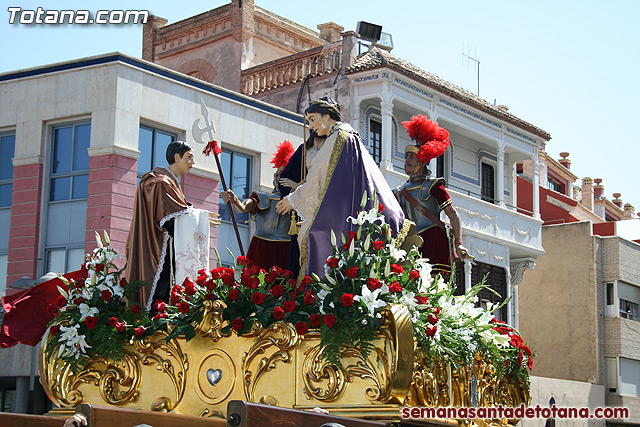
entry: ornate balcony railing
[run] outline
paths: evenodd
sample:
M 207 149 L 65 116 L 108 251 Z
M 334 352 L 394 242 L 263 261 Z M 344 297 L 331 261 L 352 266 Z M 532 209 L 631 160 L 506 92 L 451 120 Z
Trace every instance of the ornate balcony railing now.
M 242 71 L 242 93 L 249 96 L 304 81 L 307 76 L 313 77 L 336 72 L 340 69 L 341 61 L 342 41 L 331 43 L 290 56 L 262 64 Z

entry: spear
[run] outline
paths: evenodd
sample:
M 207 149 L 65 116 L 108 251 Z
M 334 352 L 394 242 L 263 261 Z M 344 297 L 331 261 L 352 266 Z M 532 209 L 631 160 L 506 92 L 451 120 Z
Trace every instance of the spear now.
M 205 127 L 201 129 L 199 125 L 200 119 L 198 119 L 193 123 L 192 130 L 192 134 L 195 140 L 200 143 L 204 143 L 202 136 L 207 132 L 209 136 L 209 140 L 203 151 L 203 153 L 206 157 L 213 153 L 223 189 L 225 192 L 228 190 L 220 162 L 218 156 L 222 151 L 213 137 L 213 132 L 216 132 L 215 122 L 209 119 L 209 110 L 202 98 L 201 99 L 201 110 L 204 120 Z M 245 255 L 234 211 L 231 205 L 231 200 L 227 204 L 241 254 L 243 256 Z

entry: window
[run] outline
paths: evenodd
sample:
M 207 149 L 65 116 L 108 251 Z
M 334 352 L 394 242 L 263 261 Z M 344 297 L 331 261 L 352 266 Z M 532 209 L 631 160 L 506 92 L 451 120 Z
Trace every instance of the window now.
M 620 298 L 619 301 L 619 309 L 620 317 L 626 318 L 631 320 L 640 321 L 640 317 L 639 304 Z
M 436 158 L 436 171 L 435 177 L 444 177 L 445 169 L 445 161 L 444 157 L 445 155 L 444 154 Z
M 517 164 L 516 162 L 516 174 L 521 177 L 525 176 L 524 175 L 523 167 L 523 163 L 522 162 L 518 162 Z
M 86 199 L 88 195 L 88 181 L 89 159 L 88 152 L 90 137 L 90 124 L 86 123 L 53 128 L 53 144 L 51 168 L 49 202 L 77 199 Z
M 562 185 L 551 177 L 548 177 L 547 182 L 547 187 L 552 190 L 557 192 L 562 193 Z
M 12 191 L 13 169 L 12 160 L 14 156 L 15 142 L 15 135 L 0 135 L 0 209 L 5 208 L 9 208 L 11 205 Z
M 146 173 L 158 166 L 168 166 L 166 159 L 166 150 L 169 144 L 177 139 L 175 134 L 170 133 L 144 126 L 140 126 L 139 133 L 139 141 L 138 148 L 140 152 L 137 167 L 137 171 L 138 181 Z
M 494 167 L 486 163 L 481 163 L 481 196 L 482 200 L 487 202 L 494 203 L 495 199 L 494 174 Z
M 88 149 L 90 145 L 90 139 L 91 127 L 90 123 L 76 123 L 68 125 L 54 127 L 52 133 L 52 142 L 51 159 L 49 175 L 49 202 L 47 208 L 47 221 L 45 239 L 45 252 L 44 256 L 46 272 L 64 273 L 78 269 L 84 258 L 88 185 L 89 160 Z
M 381 149 L 382 139 L 381 135 L 382 127 L 381 122 L 380 122 L 371 118 L 370 122 L 369 139 L 369 151 L 373 158 L 375 162 L 379 165 L 381 160 Z
M 251 171 L 251 157 L 246 155 L 231 151 L 225 149 L 220 156 L 221 167 L 228 187 L 236 194 L 238 198 L 242 201 L 249 197 L 251 193 L 250 183 Z M 231 222 L 231 218 L 227 206 L 220 197 L 219 204 L 219 212 L 222 220 Z M 246 224 L 249 220 L 249 213 L 240 214 L 236 213 L 236 220 L 238 224 Z M 222 185 L 220 183 L 220 191 L 223 191 Z
M 6 287 L 6 283 L 8 259 L 8 252 L 10 221 L 12 197 L 13 169 L 12 160 L 14 156 L 15 142 L 15 134 L 5 134 L 0 136 L 0 229 L 8 231 L 0 233 L 0 296 L 4 295 Z

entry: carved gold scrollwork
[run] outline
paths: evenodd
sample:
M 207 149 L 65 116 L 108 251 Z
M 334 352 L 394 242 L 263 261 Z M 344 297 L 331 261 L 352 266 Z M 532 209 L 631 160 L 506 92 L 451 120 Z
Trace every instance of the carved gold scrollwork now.
M 379 400 L 389 403 L 403 403 L 412 383 L 413 369 L 415 358 L 415 347 L 412 321 L 406 306 L 392 303 L 383 313 L 383 332 L 386 336 L 385 343 L 386 354 L 388 362 L 385 357 L 386 376 L 387 380 L 384 393 Z
M 119 361 L 108 360 L 97 356 L 80 372 L 73 374 L 68 364 L 64 363 L 62 359 L 52 358 L 46 359 L 43 347 L 40 360 L 41 366 L 41 381 L 45 387 L 48 395 L 53 401 L 63 406 L 75 406 L 83 402 L 84 396 L 77 388 L 83 384 L 92 384 L 97 386 L 101 397 L 107 403 L 115 405 L 122 405 L 137 399 L 140 380 L 140 372 L 136 356 L 123 348 L 122 357 Z
M 303 370 L 302 374 L 305 392 L 312 397 L 320 401 L 329 402 L 336 400 L 344 390 L 345 377 L 343 371 L 327 361 L 324 356 L 325 347 L 321 347 L 319 344 L 314 347 L 310 347 L 305 350 L 305 358 L 303 364 Z M 327 382 L 326 388 L 314 385 Z
M 223 334 L 221 330 L 223 326 L 222 312 L 226 305 L 220 299 L 215 301 L 205 301 L 204 306 L 205 310 L 202 321 L 200 323 L 196 328 L 196 333 L 198 333 L 204 338 L 209 338 L 215 342 L 219 341 L 222 337 L 229 337 L 232 333 Z
M 158 369 L 169 377 L 175 389 L 175 399 L 173 402 L 166 396 L 161 397 L 152 404 L 151 410 L 156 411 L 170 411 L 178 405 L 182 399 L 185 389 L 186 373 L 188 369 L 188 359 L 186 354 L 182 350 L 177 340 L 166 340 L 166 333 L 158 332 L 151 337 L 146 338 L 142 341 L 133 341 L 133 346 L 136 351 L 141 353 L 140 362 L 143 365 L 150 365 L 156 363 Z M 166 358 L 162 357 L 161 353 L 165 354 Z
M 258 333 L 249 350 L 243 354 L 242 361 L 242 370 L 244 373 L 244 390 L 247 400 L 253 402 L 255 397 L 254 395 L 256 386 L 263 374 L 276 367 L 276 362 L 290 363 L 292 359 L 290 350 L 294 349 L 300 342 L 300 338 L 292 324 L 285 322 L 277 322 L 262 330 Z M 256 366 L 253 368 L 253 363 L 257 356 L 266 352 L 270 347 L 274 347 L 279 350 L 267 356 L 260 358 Z

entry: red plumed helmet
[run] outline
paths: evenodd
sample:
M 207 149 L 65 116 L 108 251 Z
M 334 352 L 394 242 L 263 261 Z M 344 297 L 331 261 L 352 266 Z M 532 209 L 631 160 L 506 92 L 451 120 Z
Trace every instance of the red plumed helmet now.
M 289 141 L 285 140 L 277 146 L 277 150 L 274 154 L 274 158 L 269 162 L 272 163 L 276 169 L 284 168 L 295 151 L 293 145 Z
M 419 161 L 427 163 L 432 159 L 440 156 L 445 152 L 450 143 L 449 136 L 449 132 L 445 129 L 441 127 L 435 122 L 422 115 L 412 116 L 410 121 L 402 122 L 408 132 L 411 139 L 417 142 L 421 146 L 418 152 L 415 156 Z

